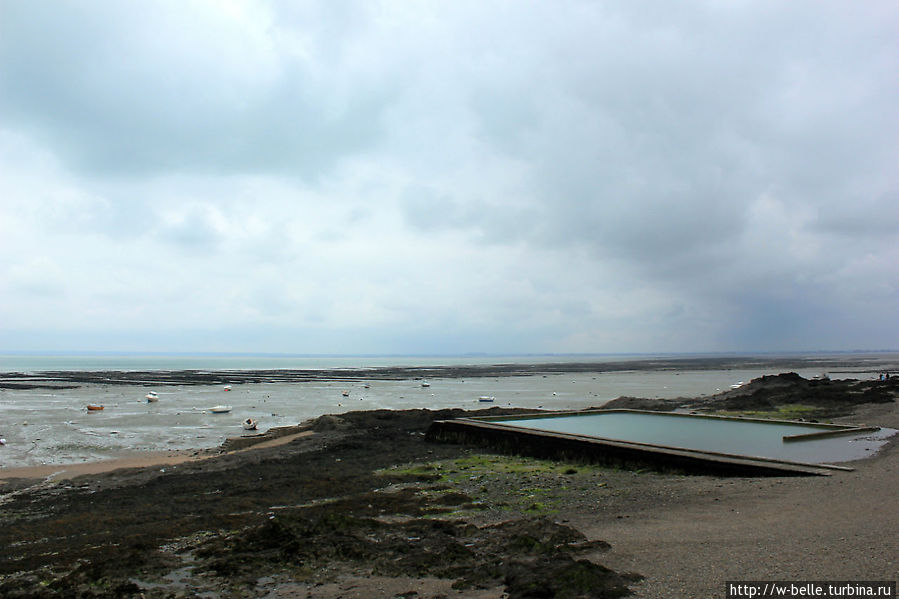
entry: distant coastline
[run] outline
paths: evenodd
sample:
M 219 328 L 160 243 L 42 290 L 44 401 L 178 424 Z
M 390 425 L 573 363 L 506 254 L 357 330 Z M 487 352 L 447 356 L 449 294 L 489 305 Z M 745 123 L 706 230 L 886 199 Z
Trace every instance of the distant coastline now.
M 899 370 L 899 352 L 844 352 L 846 353 L 786 354 L 628 355 L 555 354 L 510 356 L 452 356 L 380 357 L 350 356 L 305 358 L 250 355 L 206 356 L 167 354 L 163 356 L 90 354 L 68 357 L 56 355 L 43 357 L 30 355 L 19 360 L 0 354 L 0 385 L 52 382 L 56 383 L 153 384 L 200 384 L 360 380 L 402 380 L 406 379 L 526 376 L 563 373 L 688 370 L 716 370 L 758 368 L 786 370 L 815 369 L 843 373 Z

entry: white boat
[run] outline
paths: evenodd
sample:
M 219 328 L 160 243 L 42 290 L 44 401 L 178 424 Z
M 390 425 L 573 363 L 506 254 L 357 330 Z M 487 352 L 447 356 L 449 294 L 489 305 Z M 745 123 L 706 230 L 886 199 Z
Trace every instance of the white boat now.
M 159 400 L 157 392 L 153 391 L 151 391 L 146 394 L 146 398 L 147 402 L 155 402 Z
M 258 421 L 252 418 L 248 418 L 242 422 L 242 426 L 244 430 L 256 430 L 258 425 Z
M 222 405 L 218 405 L 208 409 L 212 413 L 227 413 L 233 410 L 231 406 Z
M 231 385 L 225 385 L 224 387 L 224 391 L 231 391 L 232 389 Z
M 421 387 L 430 387 L 430 383 L 424 381 L 421 383 Z
M 485 403 L 492 402 L 496 401 L 494 396 L 480 396 L 478 399 L 479 402 L 483 402 Z
M 349 391 L 343 391 L 342 393 L 343 397 L 349 397 L 350 393 Z

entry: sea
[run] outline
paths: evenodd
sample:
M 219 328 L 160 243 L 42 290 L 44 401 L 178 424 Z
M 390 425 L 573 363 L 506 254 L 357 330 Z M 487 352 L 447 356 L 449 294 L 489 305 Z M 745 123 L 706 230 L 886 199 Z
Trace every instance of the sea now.
M 222 385 L 124 385 L 80 383 L 74 388 L 0 389 L 0 469 L 104 460 L 155 452 L 207 449 L 220 446 L 226 439 L 297 424 L 325 414 L 337 414 L 355 410 L 431 408 L 459 408 L 473 410 L 493 406 L 551 410 L 574 410 L 600 406 L 620 396 L 655 398 L 699 397 L 719 393 L 732 385 L 784 371 L 771 364 L 763 367 L 706 369 L 640 369 L 590 372 L 563 372 L 525 376 L 495 376 L 427 379 L 387 380 L 326 380 L 235 384 L 228 390 Z M 235 370 L 362 370 L 374 368 L 525 364 L 602 363 L 647 360 L 647 355 L 568 355 L 352 356 L 218 355 L 160 354 L 107 354 L 0 354 L 0 375 L 54 371 Z M 876 378 L 886 368 L 897 368 L 899 353 L 883 353 L 863 357 L 852 354 L 843 378 Z M 809 379 L 822 373 L 812 360 L 806 369 L 790 369 Z M 250 417 L 258 422 L 257 432 L 243 431 L 242 422 Z M 228 413 L 212 413 L 212 406 L 230 405 Z M 102 404 L 103 411 L 87 411 L 87 404 Z M 156 402 L 146 401 L 150 390 L 159 394 Z M 490 403 L 479 401 L 482 397 L 494 398 Z

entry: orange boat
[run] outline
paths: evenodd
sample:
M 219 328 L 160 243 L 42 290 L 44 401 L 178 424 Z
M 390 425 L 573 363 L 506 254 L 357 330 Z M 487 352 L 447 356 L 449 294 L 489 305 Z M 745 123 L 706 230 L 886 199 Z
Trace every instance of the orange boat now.
M 100 411 L 104 409 L 104 405 L 97 405 L 89 404 L 86 406 L 88 411 Z

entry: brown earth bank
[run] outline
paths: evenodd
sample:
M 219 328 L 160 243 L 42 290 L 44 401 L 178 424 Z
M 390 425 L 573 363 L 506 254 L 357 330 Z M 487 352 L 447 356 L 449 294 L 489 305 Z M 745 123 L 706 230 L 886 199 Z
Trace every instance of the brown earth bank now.
M 874 458 L 853 463 L 854 471 L 813 478 L 727 478 L 629 470 L 498 455 L 478 447 L 425 442 L 425 432 L 435 419 L 514 412 L 496 408 L 472 413 L 459 410 L 370 411 L 326 416 L 258 438 L 235 440 L 207 459 L 96 473 L 66 480 L 0 479 L 0 597 L 620 597 L 724 597 L 724 580 L 811 579 L 896 580 L 899 567 L 899 520 L 895 516 L 899 454 L 894 440 Z M 787 374 L 759 379 L 739 389 L 704 400 L 681 401 L 676 405 L 689 409 L 785 413 L 801 405 L 804 418 L 826 418 L 899 428 L 899 381 L 811 381 Z

